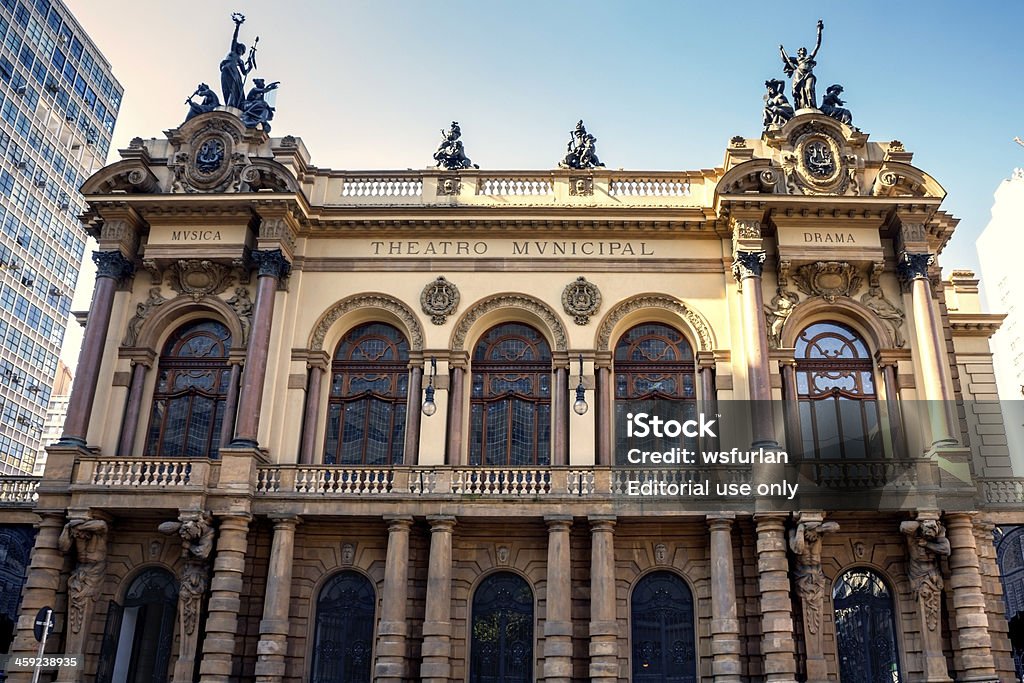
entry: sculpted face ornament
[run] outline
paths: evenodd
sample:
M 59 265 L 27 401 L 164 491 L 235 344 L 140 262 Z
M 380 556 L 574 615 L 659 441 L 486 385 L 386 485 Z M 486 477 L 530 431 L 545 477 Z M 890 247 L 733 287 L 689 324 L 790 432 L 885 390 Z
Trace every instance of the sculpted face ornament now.
M 355 546 L 349 542 L 342 545 L 341 558 L 341 563 L 345 566 L 351 566 L 354 562 L 355 550 Z
M 496 557 L 498 564 L 503 565 L 507 565 L 509 560 L 510 555 L 510 551 L 508 546 L 498 546 L 496 553 Z
M 223 142 L 216 138 L 211 138 L 204 142 L 200 147 L 196 157 L 196 169 L 202 173 L 211 174 L 217 171 L 224 162 L 225 156 L 225 150 Z
M 655 561 L 660 565 L 666 564 L 668 557 L 668 550 L 666 544 L 660 543 L 655 546 Z
M 830 148 L 824 141 L 814 140 L 807 144 L 804 151 L 804 160 L 807 167 L 811 174 L 820 178 L 828 178 L 836 171 L 835 161 Z

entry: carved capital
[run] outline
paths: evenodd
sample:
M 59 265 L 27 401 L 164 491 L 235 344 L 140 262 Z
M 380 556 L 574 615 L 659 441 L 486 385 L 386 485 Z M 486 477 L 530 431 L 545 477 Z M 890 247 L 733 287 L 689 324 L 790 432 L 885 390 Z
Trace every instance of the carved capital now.
M 753 277 L 761 277 L 764 263 L 766 259 L 766 252 L 762 251 L 737 251 L 732 266 L 732 270 L 735 278 L 739 281 Z
M 110 278 L 120 283 L 134 274 L 134 265 L 122 255 L 120 251 L 94 251 L 92 256 L 93 260 L 97 267 L 97 279 L 102 278 Z
M 258 277 L 271 277 L 278 280 L 282 279 L 288 276 L 291 269 L 291 265 L 285 257 L 283 253 L 279 248 L 272 250 L 254 250 L 251 254 L 251 258 L 257 269 Z
M 898 263 L 898 273 L 902 281 L 909 282 L 915 279 L 926 279 L 928 276 L 928 268 L 934 261 L 934 256 L 927 253 L 912 253 L 904 251 L 900 255 Z

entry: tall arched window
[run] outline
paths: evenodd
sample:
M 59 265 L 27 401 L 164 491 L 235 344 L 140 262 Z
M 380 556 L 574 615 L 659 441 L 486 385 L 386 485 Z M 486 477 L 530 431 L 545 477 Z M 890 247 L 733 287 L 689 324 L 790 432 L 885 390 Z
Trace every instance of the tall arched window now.
M 674 573 L 661 571 L 645 575 L 633 589 L 631 611 L 632 637 L 632 683 L 696 683 L 697 677 L 694 603 L 692 593 L 685 581 Z
M 837 578 L 832 592 L 841 683 L 899 683 L 901 675 L 897 650 L 895 612 L 892 596 L 881 576 L 868 568 L 856 568 L 847 571 Z
M 550 464 L 552 358 L 549 345 L 542 335 L 532 327 L 517 323 L 505 323 L 492 328 L 485 333 L 475 348 L 472 361 L 471 417 L 469 453 L 470 464 L 489 466 L 526 466 Z
M 797 336 L 795 353 L 797 394 L 803 451 L 807 456 L 825 459 L 859 459 L 883 457 L 883 448 L 880 430 L 878 398 L 876 393 L 872 359 L 866 344 L 856 332 L 843 324 L 832 322 L 820 322 L 809 325 Z
M 145 570 L 132 581 L 125 596 L 123 605 L 110 601 L 96 679 L 98 683 L 163 683 L 167 681 L 177 612 L 178 590 L 176 578 L 166 569 L 153 567 Z
M 352 571 L 343 571 L 331 578 L 323 587 L 317 600 L 311 683 L 362 683 L 371 681 L 372 649 L 374 630 L 376 596 L 371 582 L 362 574 Z
M 695 418 L 697 410 L 696 400 L 694 355 L 691 345 L 679 331 L 665 324 L 649 322 L 634 326 L 623 334 L 616 345 L 614 359 L 616 424 L 623 425 L 630 413 L 646 413 L 681 422 Z M 660 437 L 631 438 L 629 448 L 639 448 L 643 450 L 662 451 L 679 445 L 680 437 Z M 696 439 L 683 436 L 685 447 L 696 448 Z M 617 448 L 617 452 L 625 453 L 625 449 Z
M 487 576 L 480 584 L 474 594 L 472 605 L 472 624 L 469 679 L 471 683 L 527 683 L 533 680 L 534 647 L 533 626 L 533 594 L 528 583 L 521 577 L 508 571 Z
M 409 345 L 403 334 L 393 326 L 384 323 L 374 322 L 355 327 L 343 337 L 334 356 L 326 432 L 324 463 L 333 464 L 368 465 L 390 465 L 403 463 L 404 434 L 406 421 L 406 401 L 408 386 Z
M 230 330 L 219 321 L 199 320 L 184 325 L 177 329 L 166 342 L 159 360 L 159 372 L 155 389 L 145 451 L 147 455 L 180 457 L 185 456 L 216 457 L 219 451 L 221 426 L 230 374 L 227 358 L 230 346 Z

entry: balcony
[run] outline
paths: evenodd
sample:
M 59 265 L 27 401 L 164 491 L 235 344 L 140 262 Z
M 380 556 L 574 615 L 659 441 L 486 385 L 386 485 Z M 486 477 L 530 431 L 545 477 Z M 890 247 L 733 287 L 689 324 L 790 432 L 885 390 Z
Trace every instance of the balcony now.
M 40 477 L 0 475 L 0 507 L 30 508 L 34 506 L 38 498 L 37 489 L 40 481 Z

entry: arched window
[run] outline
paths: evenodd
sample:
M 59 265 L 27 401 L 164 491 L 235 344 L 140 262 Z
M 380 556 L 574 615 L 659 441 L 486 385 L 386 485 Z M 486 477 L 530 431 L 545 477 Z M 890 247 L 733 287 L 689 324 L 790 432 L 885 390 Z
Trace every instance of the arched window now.
M 147 455 L 176 457 L 185 456 L 216 457 L 219 451 L 221 426 L 230 374 L 227 361 L 230 345 L 230 331 L 222 323 L 210 320 L 201 320 L 186 324 L 176 330 L 167 341 L 161 354 L 145 451 Z
M 475 348 L 472 361 L 471 417 L 469 453 L 470 464 L 488 466 L 526 466 L 550 464 L 550 455 L 552 362 L 550 347 L 542 335 L 532 327 L 516 323 L 506 323 L 492 328 L 485 333 Z
M 334 356 L 329 402 L 324 457 L 324 463 L 358 465 L 393 465 L 403 463 L 404 434 L 406 421 L 406 400 L 408 385 L 409 344 L 399 330 L 385 323 L 373 322 L 355 327 L 343 337 Z
M 819 322 L 806 327 L 797 337 L 795 350 L 797 395 L 804 455 L 825 459 L 859 459 L 883 457 L 883 448 L 880 428 L 878 398 L 876 393 L 872 358 L 865 343 L 858 334 L 845 325 L 833 322 Z
M 894 603 L 890 591 L 880 575 L 868 568 L 856 568 L 847 571 L 837 578 L 832 591 L 841 683 L 899 683 L 901 676 L 897 647 Z
M 167 681 L 177 612 L 178 592 L 177 582 L 170 572 L 161 568 L 149 568 L 137 576 L 129 586 L 123 605 L 110 601 L 97 675 L 97 683 L 163 683 Z
M 331 578 L 323 587 L 317 600 L 311 683 L 359 683 L 371 681 L 372 649 L 374 629 L 376 598 L 374 588 L 368 579 L 360 573 L 352 571 L 343 571 Z
M 696 402 L 694 354 L 690 342 L 677 330 L 662 323 L 644 323 L 633 327 L 624 333 L 616 345 L 614 358 L 616 423 L 620 425 L 625 423 L 629 414 L 645 413 L 682 422 L 695 418 L 697 410 Z M 643 450 L 660 451 L 679 446 L 680 437 L 652 437 L 631 438 L 629 448 L 639 448 Z M 685 446 L 692 449 L 696 447 L 696 439 L 683 436 Z M 617 448 L 617 452 L 625 453 L 625 449 Z
M 508 571 L 487 576 L 480 584 L 474 594 L 472 605 L 472 625 L 469 679 L 471 683 L 527 683 L 533 680 L 534 649 L 533 620 L 533 594 L 528 583 L 521 577 Z
M 1018 681 L 1024 676 L 1024 526 L 998 528 L 996 532 L 997 541 L 996 548 L 1004 599 L 1005 616 L 1009 626 L 1009 634 L 1014 664 Z
M 0 528 L 0 652 L 8 652 L 13 641 L 23 587 L 26 580 L 29 566 L 29 556 L 34 543 L 34 532 L 30 526 L 9 526 Z
M 632 683 L 696 683 L 697 678 L 694 604 L 692 593 L 685 581 L 674 573 L 661 571 L 646 575 L 636 585 L 632 594 L 631 616 L 632 630 Z

